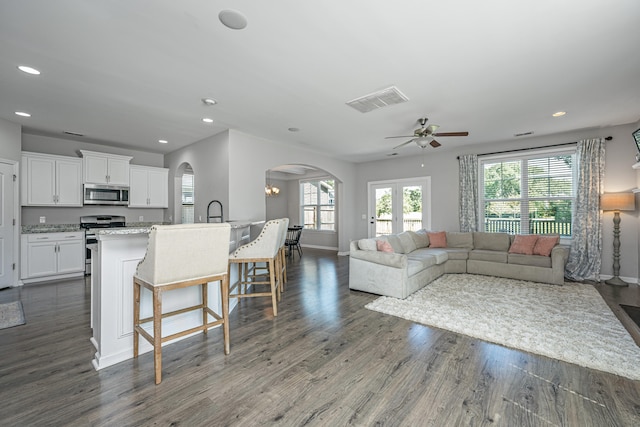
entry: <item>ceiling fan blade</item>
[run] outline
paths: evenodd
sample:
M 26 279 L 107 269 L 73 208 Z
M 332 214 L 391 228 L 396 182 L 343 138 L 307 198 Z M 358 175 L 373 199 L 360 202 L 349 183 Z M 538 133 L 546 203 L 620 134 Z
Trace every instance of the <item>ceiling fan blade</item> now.
M 447 132 L 443 133 L 433 133 L 433 136 L 468 136 L 469 133 L 467 132 Z
M 411 138 L 415 137 L 415 135 L 412 135 L 408 136 L 393 136 L 385 137 L 385 139 L 402 138 Z
M 432 140 L 430 143 L 430 144 L 433 148 L 437 148 L 438 147 L 442 145 L 437 141 L 436 140 Z
M 410 139 L 412 140 L 409 140 L 395 147 L 393 147 L 394 150 L 406 145 L 414 141 L 414 139 Z

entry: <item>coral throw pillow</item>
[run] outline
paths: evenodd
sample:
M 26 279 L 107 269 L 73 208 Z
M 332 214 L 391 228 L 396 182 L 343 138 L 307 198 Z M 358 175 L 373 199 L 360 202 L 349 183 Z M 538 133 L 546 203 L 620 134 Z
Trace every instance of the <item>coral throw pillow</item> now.
M 559 236 L 538 236 L 538 240 L 537 240 L 533 250 L 534 255 L 546 256 L 550 256 L 552 249 L 558 244 L 559 240 Z
M 516 254 L 533 255 L 534 247 L 538 239 L 538 235 L 516 235 L 514 240 L 510 247 L 508 252 L 512 254 Z
M 378 251 L 394 253 L 393 249 L 391 245 L 388 241 L 381 240 L 377 240 L 376 243 L 377 249 Z
M 447 247 L 446 236 L 446 232 L 442 231 L 442 232 L 427 233 L 428 235 L 430 244 L 429 245 L 430 248 L 445 248 Z

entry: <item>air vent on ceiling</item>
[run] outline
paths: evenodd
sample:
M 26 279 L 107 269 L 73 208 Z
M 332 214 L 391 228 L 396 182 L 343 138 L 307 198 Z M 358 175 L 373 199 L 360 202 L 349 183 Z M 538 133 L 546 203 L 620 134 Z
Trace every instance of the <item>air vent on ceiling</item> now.
M 394 86 L 351 100 L 346 103 L 346 104 L 363 113 L 369 112 L 373 110 L 387 106 L 406 102 L 409 100 L 399 89 Z
M 515 137 L 518 137 L 531 135 L 535 132 L 532 131 L 528 131 L 530 132 L 526 132 L 514 134 Z
M 66 134 L 74 136 L 84 136 L 83 134 L 67 131 L 63 131 L 64 134 Z

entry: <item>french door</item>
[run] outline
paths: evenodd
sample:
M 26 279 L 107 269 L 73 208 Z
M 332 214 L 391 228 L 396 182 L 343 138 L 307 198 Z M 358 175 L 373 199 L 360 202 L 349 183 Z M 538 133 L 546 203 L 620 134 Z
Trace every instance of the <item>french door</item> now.
M 409 230 L 415 231 L 424 228 L 430 229 L 430 177 L 378 182 L 369 182 L 368 187 L 368 209 L 369 237 L 375 237 L 390 234 L 394 234 Z

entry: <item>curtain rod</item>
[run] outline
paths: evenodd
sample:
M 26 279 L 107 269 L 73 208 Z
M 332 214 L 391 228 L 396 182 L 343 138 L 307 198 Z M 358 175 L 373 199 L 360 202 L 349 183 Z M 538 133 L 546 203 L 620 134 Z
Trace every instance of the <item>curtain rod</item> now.
M 497 154 L 501 154 L 515 152 L 526 151 L 538 149 L 565 146 L 577 144 L 577 142 L 572 142 L 568 143 L 565 143 L 549 145 L 544 146 L 534 147 L 525 148 L 509 150 L 493 152 L 488 153 L 478 154 L 478 157 L 492 155 Z M 613 139 L 612 135 L 604 138 L 605 140 L 609 141 Z M 458 161 L 461 156 L 457 156 Z

